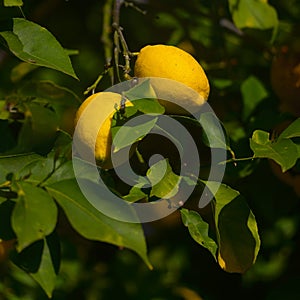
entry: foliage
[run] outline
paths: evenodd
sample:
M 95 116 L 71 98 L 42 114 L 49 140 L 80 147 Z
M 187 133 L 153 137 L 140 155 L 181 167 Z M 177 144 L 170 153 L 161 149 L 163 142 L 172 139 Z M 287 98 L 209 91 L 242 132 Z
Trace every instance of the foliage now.
M 0 298 L 9 299 L 65 299 L 72 297 L 80 299 L 110 298 L 147 299 L 197 299 L 198 294 L 205 299 L 231 298 L 292 299 L 299 293 L 297 268 L 299 264 L 299 210 L 300 183 L 299 164 L 300 110 L 296 111 L 283 102 L 270 80 L 271 67 L 278 57 L 296 49 L 298 38 L 290 39 L 297 30 L 297 19 L 300 15 L 300 5 L 294 1 L 289 2 L 256 0 L 188 1 L 174 5 L 172 1 L 92 1 L 83 7 L 81 1 L 45 1 L 38 2 L 5 0 L 0 2 L 0 68 L 0 252 L 3 242 L 13 241 L 13 245 L 0 260 Z M 133 107 L 115 113 L 111 128 L 113 137 L 122 129 L 126 132 L 126 139 L 120 139 L 115 146 L 115 153 L 135 143 L 138 147 L 130 162 L 142 179 L 132 186 L 123 183 L 113 170 L 97 170 L 109 189 L 129 202 L 152 201 L 179 192 L 181 185 L 197 185 L 186 203 L 166 219 L 145 224 L 122 222 L 106 216 L 89 203 L 78 186 L 72 164 L 72 140 L 75 112 L 88 93 L 108 88 L 131 77 L 136 52 L 145 44 L 174 44 L 190 53 L 203 65 L 211 84 L 210 104 L 216 114 L 202 113 L 197 120 L 188 116 L 170 116 L 191 130 L 201 156 L 207 161 L 206 151 L 226 151 L 227 158 L 217 163 L 227 166 L 222 183 L 208 180 L 205 163 L 201 164 L 201 173 L 179 176 L 178 155 L 168 150 L 164 159 L 149 165 L 147 160 L 158 146 L 147 143 L 151 129 L 161 129 L 156 114 L 165 113 L 158 101 L 148 101 L 156 96 L 148 82 L 127 89 L 125 96 L 133 101 L 141 91 L 150 96 L 133 102 Z M 87 163 L 80 161 L 84 181 L 91 186 L 97 183 Z M 123 122 L 148 113 L 155 114 L 148 122 L 127 126 Z M 199 208 L 199 194 L 204 192 L 215 195 L 209 205 Z M 169 137 L 181 154 L 180 141 L 174 137 Z M 292 67 L 291 74 L 298 76 L 299 64 Z M 222 121 L 222 132 L 214 125 Z M 282 68 L 290 67 L 288 60 Z M 258 295 L 257 286 L 263 289 Z M 300 53 L 291 53 L 298 58 Z

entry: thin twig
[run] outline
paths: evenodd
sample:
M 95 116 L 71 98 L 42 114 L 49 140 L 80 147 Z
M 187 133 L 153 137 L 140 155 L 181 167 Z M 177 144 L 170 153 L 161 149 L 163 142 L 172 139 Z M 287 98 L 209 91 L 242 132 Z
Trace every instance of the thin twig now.
M 106 67 L 111 66 L 112 62 L 113 50 L 113 43 L 111 38 L 112 30 L 111 24 L 112 10 L 113 0 L 107 0 L 103 8 L 103 29 L 102 33 L 101 40 L 104 46 L 104 53 L 105 57 Z M 111 79 L 111 80 L 112 85 L 114 82 L 114 74 L 113 69 L 109 69 L 108 73 Z M 103 75 L 102 77 L 99 79 L 102 79 Z
M 146 11 L 141 9 L 132 2 L 124 1 L 125 8 L 126 7 L 130 7 L 134 9 L 140 13 L 144 15 L 148 12 Z
M 126 41 L 122 32 L 122 28 L 120 25 L 120 13 L 121 5 L 125 3 L 124 0 L 115 0 L 115 4 L 113 14 L 113 22 L 112 26 L 115 31 L 116 34 L 114 40 L 115 40 L 115 58 L 116 68 L 120 67 L 119 66 L 118 59 L 116 55 L 122 52 L 125 61 L 125 65 L 123 66 L 124 76 L 127 80 L 128 79 L 130 70 L 131 70 L 130 65 L 130 57 L 132 56 L 128 48 Z M 121 44 L 122 50 L 123 51 L 121 51 L 120 46 Z
M 219 163 L 220 164 L 235 163 L 233 164 L 237 165 L 237 162 L 243 161 L 247 161 L 256 159 L 258 157 L 253 157 L 253 156 L 251 157 L 239 158 L 235 158 L 235 157 Z

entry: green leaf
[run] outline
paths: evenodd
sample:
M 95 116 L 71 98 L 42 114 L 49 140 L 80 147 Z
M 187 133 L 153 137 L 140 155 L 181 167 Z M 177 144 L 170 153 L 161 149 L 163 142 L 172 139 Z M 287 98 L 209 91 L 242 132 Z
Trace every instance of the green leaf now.
M 126 223 L 110 218 L 103 214 L 88 202 L 81 192 L 75 179 L 73 180 L 64 180 L 47 186 L 47 189 L 51 195 L 55 198 L 64 211 L 74 229 L 84 237 L 88 239 L 110 243 L 117 246 L 126 247 L 136 252 L 142 258 L 149 268 L 152 268 L 147 256 L 147 252 L 145 240 L 141 224 L 137 223 Z
M 255 262 L 260 246 L 260 240 L 257 226 L 255 218 L 247 203 L 238 191 L 234 190 L 228 186 L 221 184 L 215 195 L 215 201 L 214 216 L 216 228 L 218 248 L 218 260 L 219 264 L 225 271 L 235 273 L 243 273 L 249 269 Z M 206 182 L 206 184 L 210 190 L 215 190 L 219 183 L 215 182 Z
M 157 99 L 156 93 L 150 83 L 150 81 L 151 80 L 148 79 L 144 80 L 140 83 L 130 89 L 125 92 L 124 91 L 124 96 L 130 100 L 147 99 Z
M 114 152 L 120 151 L 119 150 L 131 145 L 140 140 L 148 134 L 155 125 L 157 121 L 157 117 L 149 117 L 150 121 L 145 121 L 146 115 L 145 118 L 141 119 L 142 123 L 135 124 L 132 126 L 127 125 L 111 127 L 113 139 Z M 134 121 L 134 123 L 138 122 Z M 120 132 L 118 131 L 121 130 Z
M 150 196 L 155 196 L 161 198 L 170 198 L 178 192 L 179 188 L 179 184 L 181 180 L 181 177 L 177 175 L 173 172 L 168 160 L 169 159 L 162 159 L 155 163 L 148 169 L 147 173 L 147 177 L 150 182 L 152 187 L 151 191 Z
M 40 102 L 45 104 L 56 105 L 73 106 L 78 107 L 81 103 L 80 99 L 74 92 L 67 88 L 56 84 L 48 80 L 40 80 L 38 81 L 29 81 L 23 84 L 21 88 L 17 92 L 24 97 L 30 97 L 35 102 Z
M 6 176 L 10 173 L 17 174 L 23 168 L 27 165 L 34 162 L 35 161 L 42 159 L 42 156 L 36 154 L 28 153 L 30 154 L 10 155 L 4 155 L 0 156 L 0 182 L 5 181 Z
M 207 113 L 202 113 L 200 116 L 200 123 L 203 128 L 204 142 L 206 145 L 212 148 L 218 148 L 228 150 L 230 150 L 230 147 L 228 143 L 222 126 L 220 122 L 214 114 L 210 112 L 205 112 Z
M 124 91 L 124 96 L 133 103 L 134 107 L 141 112 L 145 114 L 163 114 L 165 111 L 164 107 L 161 105 L 157 99 L 156 93 L 150 83 L 150 79 L 146 79 L 137 85 L 125 92 Z
M 215 259 L 217 260 L 217 251 L 218 247 L 216 243 L 209 235 L 209 224 L 205 222 L 199 214 L 195 211 L 184 209 L 180 210 L 183 223 L 186 227 L 188 227 L 189 232 L 193 239 L 199 244 L 208 249 Z
M 128 194 L 122 197 L 124 200 L 130 202 L 134 202 L 148 198 L 148 195 L 143 192 L 139 186 L 133 186 L 130 190 Z
M 250 146 L 254 154 L 254 158 L 268 158 L 273 160 L 278 163 L 281 167 L 282 171 L 284 172 L 294 166 L 298 158 L 298 150 L 296 145 L 289 139 L 281 139 L 273 142 L 269 138 L 269 133 L 261 130 L 255 130 L 250 141 Z
M 159 103 L 157 99 L 140 99 L 133 101 L 134 107 L 141 112 L 145 114 L 163 114 L 165 111 L 164 107 Z
M 268 4 L 267 0 L 229 0 L 229 5 L 233 20 L 236 26 L 241 29 L 244 28 L 266 29 L 270 29 L 278 26 L 278 19 L 276 10 L 272 6 Z
M 17 250 L 21 251 L 29 245 L 36 241 L 41 239 L 50 234 L 55 229 L 57 218 L 57 206 L 49 194 L 43 189 L 26 182 L 19 182 L 18 185 L 19 190 L 17 191 L 19 196 L 12 214 L 12 225 L 13 229 L 16 234 L 18 241 Z
M 262 100 L 268 96 L 268 93 L 260 81 L 254 76 L 250 76 L 242 83 L 241 88 L 241 90 L 243 98 L 243 105 L 244 103 L 243 112 L 243 119 L 246 120 L 252 113 L 256 107 L 261 101 Z
M 4 0 L 4 6 L 8 7 L 17 6 L 21 6 L 23 5 L 23 1 L 21 0 Z
M 49 298 L 51 298 L 53 290 L 54 290 L 56 282 L 57 275 L 54 268 L 50 251 L 48 244 L 44 239 L 44 245 L 41 260 L 38 271 L 36 273 L 32 273 L 31 276 L 38 282 L 45 292 Z
M 52 234 L 41 240 L 36 242 L 32 244 L 23 250 L 19 253 L 13 253 L 11 258 L 14 263 L 15 264 L 30 275 L 43 289 L 50 299 L 53 291 L 55 287 L 57 275 L 59 269 L 60 259 L 60 248 L 59 241 L 56 235 Z
M 72 67 L 69 57 L 58 41 L 56 39 L 48 30 L 30 21 L 20 18 L 13 18 L 13 26 L 12 31 L 5 31 L 0 33 L 5 40 L 12 53 L 22 60 L 29 63 L 54 69 L 69 75 L 77 79 L 77 77 Z
M 293 122 L 279 135 L 278 140 L 285 139 L 289 138 L 300 137 L 300 117 Z
M 58 119 L 56 114 L 53 110 L 48 107 L 45 107 L 37 103 L 31 102 L 26 107 L 26 117 L 23 124 L 18 137 L 18 145 L 14 151 L 19 153 L 33 151 L 42 154 L 49 152 L 53 146 L 56 137 L 59 124 Z

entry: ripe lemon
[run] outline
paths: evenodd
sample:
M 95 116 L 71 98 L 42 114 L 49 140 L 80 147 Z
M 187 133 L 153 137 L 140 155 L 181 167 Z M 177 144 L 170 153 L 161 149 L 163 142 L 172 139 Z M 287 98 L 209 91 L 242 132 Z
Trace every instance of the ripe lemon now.
M 112 119 L 116 109 L 120 107 L 121 99 L 121 95 L 113 92 L 99 92 L 87 98 L 81 105 L 77 111 L 75 119 L 75 126 L 76 124 L 75 134 L 76 138 L 75 145 L 79 147 L 81 156 L 93 154 L 95 158 L 97 165 L 104 169 L 109 169 L 113 168 L 111 158 L 112 140 L 111 127 Z M 118 159 L 118 163 L 120 164 L 125 161 L 129 157 L 123 157 L 122 160 Z M 132 102 L 126 101 L 126 106 L 132 106 Z
M 174 46 L 162 45 L 148 45 L 141 49 L 136 60 L 134 68 L 134 75 L 137 77 L 154 77 L 150 81 L 162 105 L 164 105 L 167 113 L 180 114 L 184 114 L 185 110 L 192 111 L 198 110 L 199 108 L 208 98 L 210 90 L 209 82 L 203 69 L 193 56 L 181 49 Z M 166 100 L 170 100 L 176 104 L 180 105 L 183 108 L 181 108 Z M 170 80 L 162 80 L 162 78 L 168 79 Z

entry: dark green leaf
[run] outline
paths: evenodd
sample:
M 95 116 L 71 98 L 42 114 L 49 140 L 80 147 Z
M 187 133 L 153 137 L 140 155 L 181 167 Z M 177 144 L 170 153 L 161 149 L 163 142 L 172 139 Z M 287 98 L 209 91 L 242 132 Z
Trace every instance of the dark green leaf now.
M 42 156 L 36 154 L 28 153 L 30 154 L 14 155 L 4 155 L 0 156 L 0 182 L 4 181 L 7 175 L 7 174 L 12 173 L 17 174 L 21 170 L 27 165 L 36 161 L 43 159 Z
M 283 172 L 293 167 L 298 159 L 298 150 L 296 145 L 289 139 L 282 139 L 272 142 L 269 138 L 269 133 L 261 130 L 255 130 L 250 141 L 250 147 L 254 153 L 254 157 L 261 158 L 268 158 L 273 160 L 278 163 L 281 167 Z
M 69 75 L 77 79 L 76 75 L 72 67 L 69 57 L 66 52 L 52 34 L 46 29 L 30 21 L 20 18 L 13 18 L 13 31 L 0 32 L 0 34 L 5 40 L 12 53 L 22 60 L 29 63 L 54 69 Z
M 216 190 L 216 186 L 219 187 L 215 195 L 214 206 L 214 218 L 215 220 L 218 245 L 218 260 L 219 264 L 225 271 L 230 272 L 244 273 L 247 270 L 255 263 L 260 246 L 260 240 L 256 221 L 254 216 L 243 197 L 238 192 L 223 184 L 220 185 L 216 182 L 206 182 L 206 184 L 210 190 Z
M 74 229 L 85 238 L 109 243 L 131 249 L 140 255 L 140 256 L 150 268 L 152 268 L 148 260 L 145 240 L 141 224 L 137 223 L 126 223 L 112 219 L 103 214 L 99 211 L 86 200 L 78 186 L 76 180 L 64 180 L 47 186 L 47 189 L 51 195 L 55 198 L 63 209 Z
M 57 206 L 49 194 L 43 189 L 26 182 L 19 182 L 18 185 L 19 190 L 17 191 L 19 196 L 12 214 L 12 227 L 18 239 L 18 244 L 17 249 L 20 251 L 32 243 L 50 234 L 55 228 L 57 220 Z
M 268 4 L 267 0 L 229 0 L 229 5 L 233 20 L 236 26 L 241 29 L 244 28 L 267 29 L 273 28 L 278 26 L 278 19 L 276 10 L 269 4 Z
M 260 81 L 254 76 L 250 76 L 242 83 L 241 88 L 241 90 L 243 98 L 243 105 L 244 103 L 243 112 L 243 118 L 244 120 L 248 118 L 254 110 L 256 107 L 261 101 L 262 100 L 268 96 L 268 93 Z
M 81 103 L 81 102 L 77 95 L 73 92 L 67 88 L 58 85 L 53 82 L 46 80 L 42 80 L 38 81 L 29 81 L 24 84 L 17 92 L 24 97 L 32 98 L 36 102 L 42 101 L 46 104 L 55 105 L 74 106 L 78 107 Z
M 183 223 L 188 229 L 190 234 L 195 241 L 210 251 L 214 258 L 217 260 L 217 251 L 218 247 L 216 243 L 209 235 L 209 224 L 205 222 L 199 214 L 195 211 L 184 209 L 180 210 Z
M 26 108 L 27 108 L 26 113 L 27 116 L 21 129 L 18 138 L 18 143 L 17 148 L 13 151 L 20 153 L 25 152 L 34 151 L 41 154 L 45 154 L 49 152 L 53 146 L 53 144 L 57 135 L 57 131 L 59 126 L 59 122 L 56 113 L 52 110 L 37 103 L 29 103 Z
M 151 191 L 150 196 L 155 196 L 161 198 L 170 198 L 177 193 L 179 188 L 179 184 L 181 180 L 181 177 L 177 175 L 173 172 L 168 160 L 169 159 L 162 159 L 155 163 L 148 169 L 147 173 L 147 177 L 150 182 L 152 187 Z

